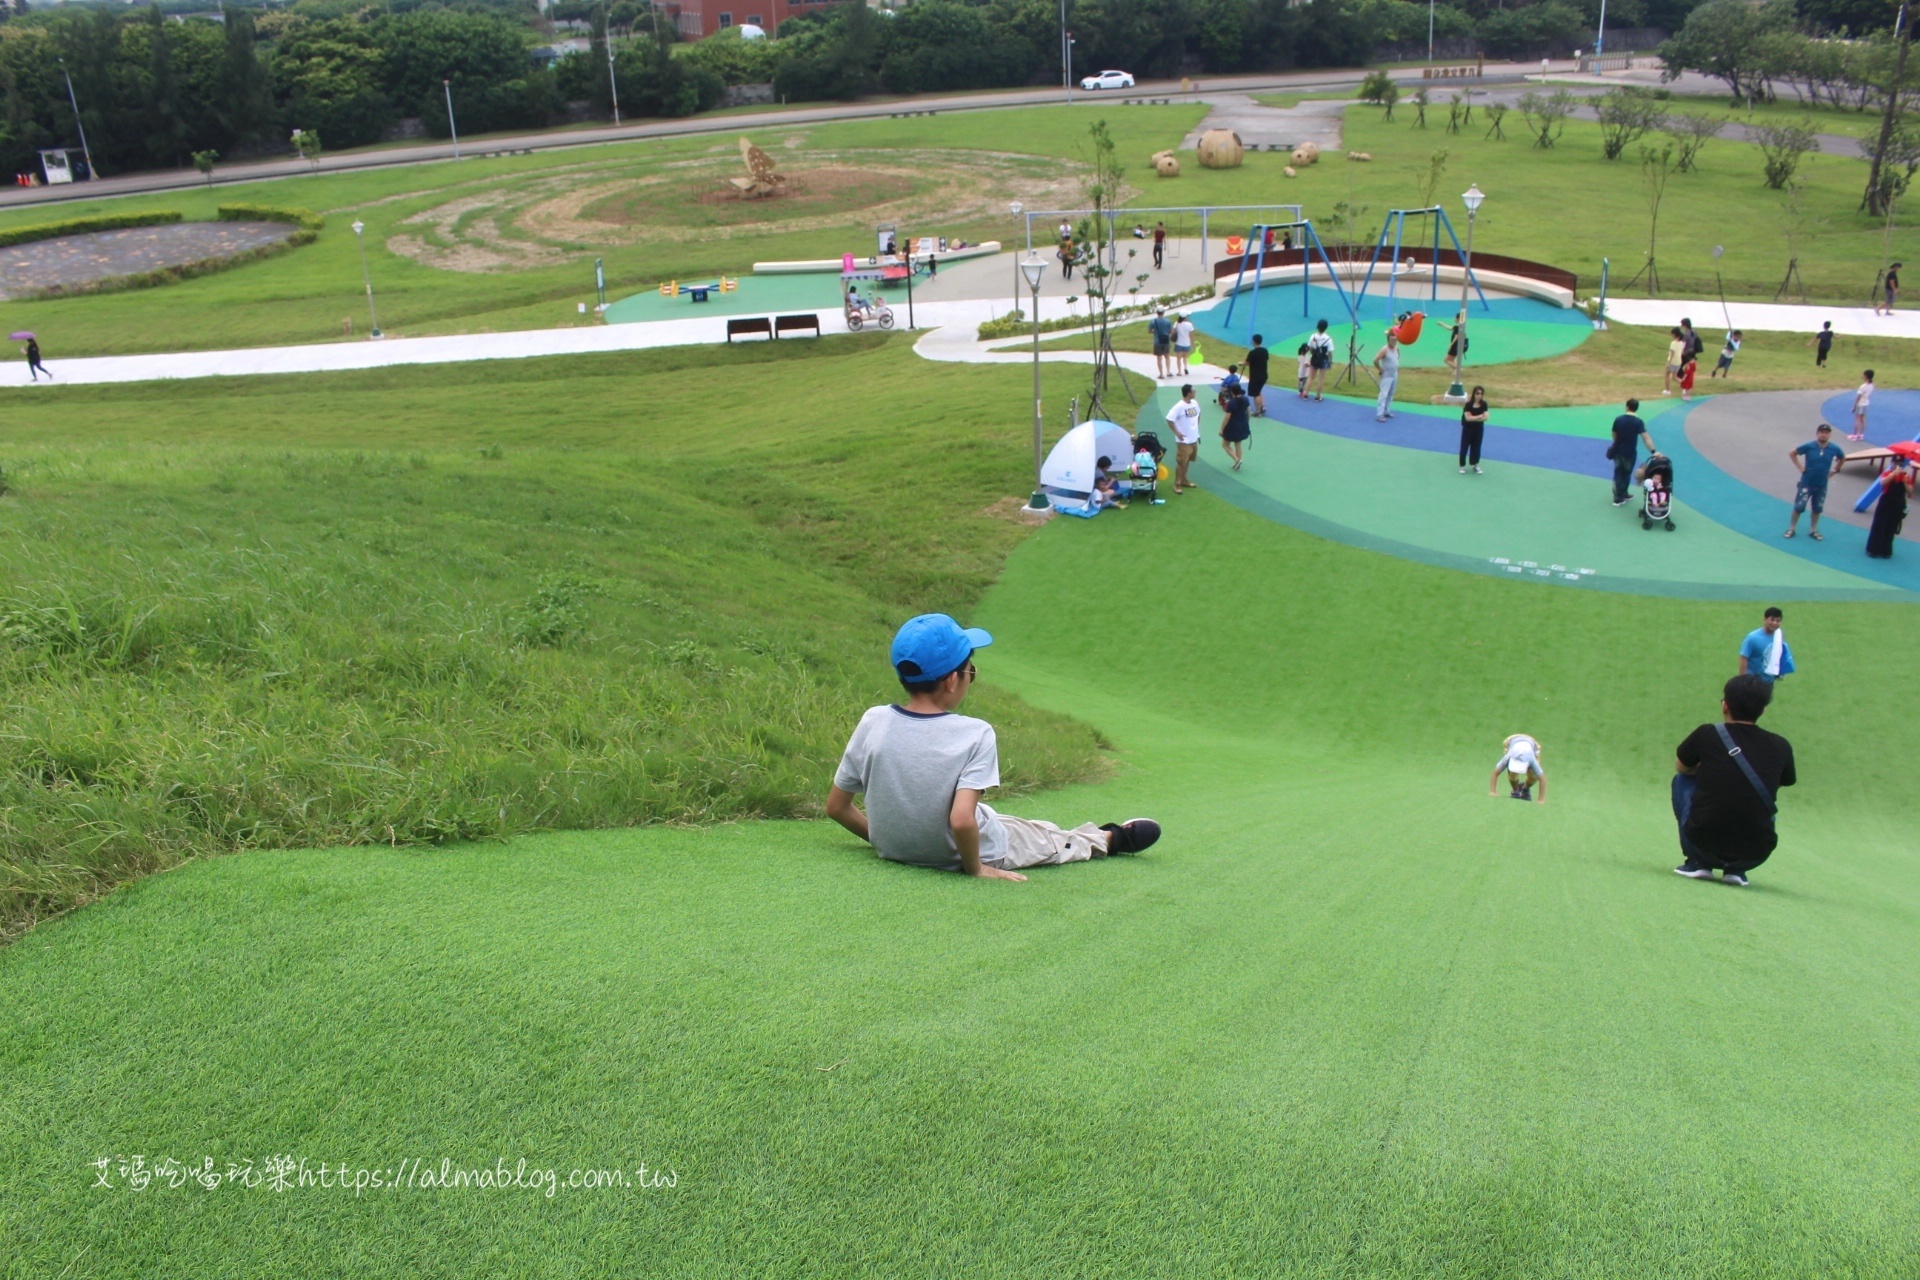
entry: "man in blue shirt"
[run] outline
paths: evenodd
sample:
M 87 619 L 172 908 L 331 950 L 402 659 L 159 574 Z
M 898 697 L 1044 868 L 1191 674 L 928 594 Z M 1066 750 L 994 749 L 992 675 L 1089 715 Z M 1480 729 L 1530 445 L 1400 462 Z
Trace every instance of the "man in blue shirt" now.
M 1157 378 L 1168 378 L 1169 361 L 1171 356 L 1171 341 L 1173 333 L 1173 322 L 1167 318 L 1163 309 L 1156 309 L 1155 314 L 1148 327 L 1153 343 L 1153 351 L 1157 367 Z
M 1742 644 L 1739 655 L 1739 674 L 1759 677 L 1770 685 L 1779 678 L 1792 673 L 1795 669 L 1791 653 L 1781 630 L 1783 618 L 1782 609 L 1770 607 L 1765 611 L 1762 627 L 1748 634 Z
M 1626 504 L 1640 443 L 1644 443 L 1650 454 L 1658 451 L 1647 432 L 1645 422 L 1638 416 L 1639 402 L 1634 397 L 1625 401 L 1625 412 L 1614 419 L 1611 430 L 1611 440 L 1606 457 L 1614 463 L 1613 490 L 1613 506 L 1618 507 Z
M 1818 529 L 1832 468 L 1844 460 L 1844 452 L 1837 446 L 1830 444 L 1832 426 L 1823 422 L 1816 429 L 1816 440 L 1805 443 L 1789 452 L 1789 459 L 1800 471 L 1789 527 L 1783 536 L 1793 538 L 1801 514 L 1811 506 L 1809 537 L 1815 541 L 1824 540 Z

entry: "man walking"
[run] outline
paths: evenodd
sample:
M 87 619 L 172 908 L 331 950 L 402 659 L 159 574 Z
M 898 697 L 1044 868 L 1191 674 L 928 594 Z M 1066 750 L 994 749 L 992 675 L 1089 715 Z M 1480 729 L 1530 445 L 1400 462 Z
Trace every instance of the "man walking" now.
M 1176 441 L 1175 453 L 1176 459 L 1174 490 L 1176 494 L 1185 489 L 1199 487 L 1188 479 L 1189 465 L 1197 455 L 1200 438 L 1200 407 L 1195 399 L 1192 384 L 1183 385 L 1181 401 L 1176 402 L 1166 417 Z
M 1154 316 L 1148 327 L 1152 337 L 1153 353 L 1156 361 L 1157 379 L 1170 377 L 1169 367 L 1174 323 L 1166 317 L 1164 308 L 1156 308 Z
M 1657 452 L 1657 448 L 1647 432 L 1645 422 L 1638 416 L 1639 402 L 1635 397 L 1625 400 L 1626 412 L 1616 417 L 1611 427 L 1612 441 L 1605 456 L 1614 463 L 1613 490 L 1613 506 L 1626 506 L 1639 446 L 1643 442 L 1649 453 Z
M 1789 539 L 1794 538 L 1799 517 L 1810 507 L 1809 537 L 1816 541 L 1823 540 L 1819 527 L 1832 468 L 1844 460 L 1844 451 L 1831 444 L 1831 426 L 1823 422 L 1816 428 L 1816 439 L 1796 447 L 1787 456 L 1800 472 L 1789 525 L 1783 536 Z
M 1400 360 L 1399 341 L 1396 329 L 1388 328 L 1385 343 L 1374 359 L 1373 366 L 1378 376 L 1378 393 L 1376 409 L 1376 421 L 1385 422 L 1394 416 L 1390 409 L 1395 391 Z
M 1742 643 L 1739 655 L 1738 675 L 1755 676 L 1770 685 L 1778 679 L 1793 673 L 1796 669 L 1782 629 L 1783 613 L 1779 607 L 1769 607 L 1764 613 L 1762 627 L 1749 633 Z
M 1742 675 L 1731 678 L 1723 689 L 1722 724 L 1702 724 L 1677 747 L 1672 802 L 1684 861 L 1674 871 L 1690 879 L 1711 880 L 1715 869 L 1721 869 L 1723 883 L 1741 888 L 1749 884 L 1749 872 L 1768 859 L 1778 843 L 1775 821 L 1778 789 L 1797 783 L 1792 745 L 1784 738 L 1759 728 L 1756 723 L 1770 702 L 1772 686 L 1756 676 Z
M 1152 235 L 1152 258 L 1154 270 L 1159 270 L 1163 268 L 1164 262 L 1164 247 L 1166 236 L 1166 230 L 1163 222 L 1157 222 Z
M 1253 345 L 1247 354 L 1248 392 L 1252 399 L 1255 416 L 1265 416 L 1264 391 L 1269 375 L 1270 353 L 1263 343 L 1263 336 L 1255 333 L 1252 337 Z

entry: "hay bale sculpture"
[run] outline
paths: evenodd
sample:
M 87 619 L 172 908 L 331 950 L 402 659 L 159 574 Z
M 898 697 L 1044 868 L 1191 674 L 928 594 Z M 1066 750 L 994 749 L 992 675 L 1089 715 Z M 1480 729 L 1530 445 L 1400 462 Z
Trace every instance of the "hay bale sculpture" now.
M 1295 166 L 1304 167 L 1316 163 L 1320 155 L 1320 149 L 1316 143 L 1307 140 L 1294 149 L 1291 155 L 1292 162 Z
M 777 171 L 770 155 L 742 135 L 739 139 L 739 148 L 750 175 L 746 178 L 732 178 L 728 181 L 740 194 L 741 199 L 765 199 L 785 194 L 788 179 Z
M 1151 163 L 1156 173 L 1163 178 L 1178 177 L 1180 170 L 1179 163 L 1173 152 L 1169 150 L 1163 150 L 1152 154 Z
M 1211 129 L 1202 134 L 1198 144 L 1198 158 L 1201 166 L 1211 169 L 1225 169 L 1238 167 L 1242 164 L 1244 153 L 1243 143 L 1235 132 L 1219 129 Z

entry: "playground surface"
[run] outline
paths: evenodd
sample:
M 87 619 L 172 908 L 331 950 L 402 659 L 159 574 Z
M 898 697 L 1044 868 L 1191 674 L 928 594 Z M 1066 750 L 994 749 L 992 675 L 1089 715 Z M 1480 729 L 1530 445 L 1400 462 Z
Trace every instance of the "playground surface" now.
M 1794 487 L 1775 478 L 1758 487 L 1750 481 L 1762 471 L 1792 480 L 1786 449 L 1812 436 L 1795 393 L 1656 402 L 1642 407 L 1650 436 L 1675 462 L 1675 531 L 1641 529 L 1637 486 L 1628 508 L 1613 508 L 1605 444 L 1616 407 L 1494 411 L 1487 427 L 1482 475 L 1457 472 L 1458 409 L 1438 406 L 1399 406 L 1389 423 L 1376 422 L 1373 401 L 1337 397 L 1314 403 L 1284 392 L 1268 396 L 1268 418 L 1257 419 L 1243 470 L 1226 470 L 1208 426 L 1200 458 L 1202 484 L 1249 511 L 1323 537 L 1431 564 L 1539 583 L 1636 594 L 1706 599 L 1920 600 L 1920 551 L 1881 562 L 1864 557 L 1865 518 L 1827 525 L 1825 542 L 1783 538 Z M 1158 429 L 1178 390 L 1162 386 L 1138 415 L 1140 426 Z M 1843 476 L 1828 507 L 1830 516 L 1865 484 Z M 1897 438 L 1904 401 L 1889 402 L 1884 433 Z M 1713 457 L 1696 447 L 1695 436 L 1712 436 Z

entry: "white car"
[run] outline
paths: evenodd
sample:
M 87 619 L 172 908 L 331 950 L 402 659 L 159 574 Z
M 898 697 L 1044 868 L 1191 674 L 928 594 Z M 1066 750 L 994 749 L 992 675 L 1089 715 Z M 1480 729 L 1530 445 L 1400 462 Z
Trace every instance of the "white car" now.
M 1095 75 L 1083 78 L 1080 85 L 1085 90 L 1090 91 L 1106 89 L 1134 88 L 1135 82 L 1133 75 L 1122 71 L 1108 70 Z

